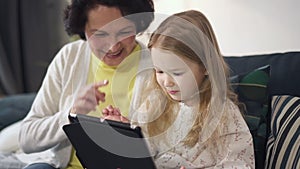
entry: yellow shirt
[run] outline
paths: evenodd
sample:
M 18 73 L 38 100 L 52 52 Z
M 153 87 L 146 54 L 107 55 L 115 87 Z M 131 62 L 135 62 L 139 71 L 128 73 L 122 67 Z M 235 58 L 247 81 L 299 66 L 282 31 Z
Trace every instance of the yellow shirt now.
M 117 66 L 109 66 L 100 60 L 92 53 L 90 64 L 90 68 L 88 76 L 87 84 L 89 84 L 105 80 L 109 81 L 108 85 L 103 87 L 99 88 L 100 91 L 105 93 L 105 103 L 100 102 L 95 111 L 91 111 L 88 115 L 99 117 L 101 117 L 103 108 L 107 107 L 108 105 L 112 105 L 120 109 L 123 116 L 127 117 L 128 115 L 132 94 L 134 86 L 135 78 L 138 72 L 137 73 L 140 57 L 140 52 L 141 46 L 137 45 L 132 53 L 127 57 Z M 70 162 L 69 163 L 67 169 L 83 169 L 75 153 L 74 149 L 72 149 Z

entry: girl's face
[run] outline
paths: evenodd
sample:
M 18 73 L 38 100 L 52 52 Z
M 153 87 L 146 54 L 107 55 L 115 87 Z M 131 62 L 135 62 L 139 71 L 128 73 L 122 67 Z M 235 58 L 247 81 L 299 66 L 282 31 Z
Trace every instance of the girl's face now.
M 105 63 L 110 66 L 117 66 L 132 52 L 136 45 L 135 37 L 136 33 L 136 28 L 135 24 L 131 21 L 123 17 L 119 9 L 118 8 L 110 7 L 99 5 L 98 7 L 89 11 L 88 15 L 88 19 L 85 28 L 85 33 L 90 45 L 93 52 L 97 57 Z
M 173 99 L 177 101 L 188 102 L 193 100 L 199 93 L 199 87 L 202 83 L 205 77 L 206 69 L 198 64 L 186 58 L 180 57 L 173 53 L 166 50 L 162 50 L 158 48 L 151 48 L 151 54 L 156 74 L 156 79 L 158 83 L 165 92 Z

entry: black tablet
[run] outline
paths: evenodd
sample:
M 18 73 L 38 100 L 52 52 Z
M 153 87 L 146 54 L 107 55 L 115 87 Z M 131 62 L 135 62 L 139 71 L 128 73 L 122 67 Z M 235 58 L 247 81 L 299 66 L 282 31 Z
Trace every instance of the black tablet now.
M 156 168 L 151 155 L 149 151 L 145 140 L 141 131 L 141 128 L 137 126 L 131 126 L 130 124 L 108 120 L 100 120 L 100 118 L 78 114 L 71 114 L 69 117 L 71 123 L 62 127 L 70 141 L 76 151 L 76 154 L 83 167 L 89 169 L 97 169 L 101 168 L 110 169 L 154 169 Z

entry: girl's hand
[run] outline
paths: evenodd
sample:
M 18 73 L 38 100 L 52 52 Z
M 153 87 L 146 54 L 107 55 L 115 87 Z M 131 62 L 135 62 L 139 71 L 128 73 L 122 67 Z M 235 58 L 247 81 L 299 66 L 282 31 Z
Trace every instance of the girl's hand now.
M 110 105 L 111 106 L 109 106 L 102 110 L 102 112 L 104 119 L 114 120 L 115 121 L 119 121 L 125 123 L 129 123 L 129 121 L 126 117 L 122 116 L 120 111 L 119 108 L 114 108 L 114 107 Z
M 185 167 L 183 166 L 179 169 L 185 169 Z
M 107 85 L 109 81 L 105 80 L 103 81 L 92 84 L 86 86 L 80 90 L 71 110 L 71 113 L 80 114 L 87 114 L 91 111 L 95 111 L 97 106 L 101 103 L 99 102 L 104 102 L 105 100 L 105 93 L 98 90 L 100 88 Z

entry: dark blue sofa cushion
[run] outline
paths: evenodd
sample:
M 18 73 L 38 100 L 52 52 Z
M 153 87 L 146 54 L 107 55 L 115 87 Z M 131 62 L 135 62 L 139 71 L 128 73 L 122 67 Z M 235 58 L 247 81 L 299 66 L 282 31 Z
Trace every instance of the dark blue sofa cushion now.
M 0 131 L 7 126 L 24 118 L 27 114 L 31 107 L 33 101 L 36 95 L 35 93 L 23 93 L 25 94 L 20 94 L 8 96 L 0 99 Z
M 257 68 L 261 67 L 265 65 L 270 65 L 271 71 L 270 81 L 269 86 L 269 95 L 285 95 L 283 94 L 289 95 L 300 96 L 300 75 L 299 77 L 300 69 L 300 52 L 288 52 L 286 53 L 278 53 L 261 55 L 257 55 L 238 57 L 233 56 L 224 57 L 226 62 L 228 63 L 231 69 L 231 74 L 234 75 L 248 72 Z

